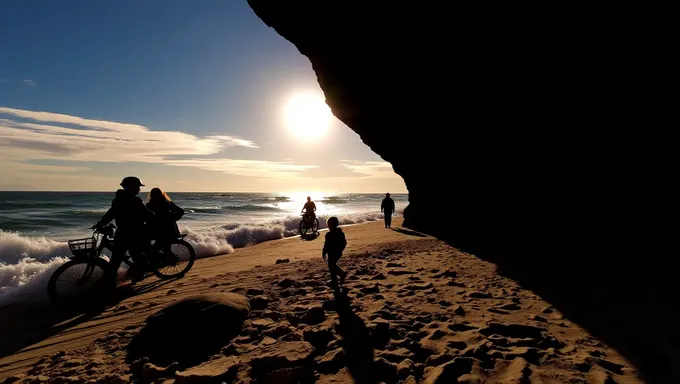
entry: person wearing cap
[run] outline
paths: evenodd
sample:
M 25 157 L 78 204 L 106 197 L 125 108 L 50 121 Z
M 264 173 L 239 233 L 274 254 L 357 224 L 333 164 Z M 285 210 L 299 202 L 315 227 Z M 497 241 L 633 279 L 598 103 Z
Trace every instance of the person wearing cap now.
M 382 200 L 381 207 L 381 212 L 384 213 L 385 227 L 390 229 L 391 223 L 392 214 L 395 213 L 395 204 L 393 200 L 390 196 L 390 193 L 386 193 L 386 197 Z
M 129 176 L 124 178 L 120 184 L 122 188 L 117 191 L 110 208 L 100 220 L 92 228 L 100 228 L 115 220 L 116 228 L 113 253 L 109 263 L 110 267 L 107 278 L 112 279 L 114 286 L 118 270 L 127 251 L 135 264 L 127 271 L 134 282 L 143 279 L 146 263 L 142 251 L 150 247 L 149 238 L 147 234 L 147 225 L 153 221 L 154 213 L 146 208 L 142 200 L 137 196 L 140 192 L 140 187 L 145 186 L 138 177 Z

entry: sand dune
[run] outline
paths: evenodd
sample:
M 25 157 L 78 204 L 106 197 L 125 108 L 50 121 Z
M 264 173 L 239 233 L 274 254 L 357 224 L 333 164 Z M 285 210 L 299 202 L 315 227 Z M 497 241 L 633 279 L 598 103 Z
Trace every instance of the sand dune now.
M 341 383 L 419 383 L 482 382 L 499 383 L 641 383 L 633 367 L 619 354 L 565 318 L 530 291 L 523 290 L 516 283 L 495 273 L 494 266 L 427 236 L 384 228 L 380 222 L 344 227 L 349 245 L 341 264 L 350 272 L 346 285 L 347 297 L 335 297 L 328 284 L 328 272 L 319 255 L 324 235 L 314 240 L 288 239 L 264 243 L 238 250 L 229 256 L 199 260 L 189 275 L 178 281 L 145 280 L 130 291 L 135 294 L 106 309 L 89 313 L 60 311 L 50 308 L 11 307 L 2 311 L 0 322 L 0 382 L 122 383 L 127 382 L 207 383 L 212 382 L 292 383 L 297 382 Z M 144 338 L 154 323 L 146 318 L 156 314 L 176 313 L 174 333 L 166 330 L 168 340 Z M 208 294 L 217 302 L 194 312 L 190 298 Z M 242 295 L 249 299 L 232 313 L 228 303 L 237 302 Z M 172 312 L 173 304 L 185 308 Z M 206 307 L 215 313 L 206 318 Z M 202 312 L 203 318 L 191 317 Z

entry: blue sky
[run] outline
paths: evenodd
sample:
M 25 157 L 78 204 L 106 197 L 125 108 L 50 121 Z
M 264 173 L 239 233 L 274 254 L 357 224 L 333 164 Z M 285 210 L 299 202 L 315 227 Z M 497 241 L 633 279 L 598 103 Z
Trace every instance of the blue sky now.
M 148 183 L 173 191 L 269 191 L 406 192 L 402 179 L 393 173 L 392 168 L 360 141 L 357 135 L 333 117 L 326 134 L 313 140 L 299 139 L 284 124 L 285 105 L 298 95 L 311 93 L 323 97 L 308 59 L 256 17 L 244 0 L 159 1 L 29 1 L 7 0 L 0 2 L 0 166 L 3 170 L 0 190 L 111 190 L 123 175 L 136 174 Z

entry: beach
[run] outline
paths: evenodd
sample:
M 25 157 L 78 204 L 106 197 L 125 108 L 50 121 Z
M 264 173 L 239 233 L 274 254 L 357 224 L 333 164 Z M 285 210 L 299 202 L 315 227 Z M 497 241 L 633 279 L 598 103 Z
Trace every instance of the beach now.
M 395 219 L 391 230 L 381 222 L 342 226 L 349 244 L 339 264 L 350 273 L 346 282 L 347 302 L 336 300 L 328 283 L 329 275 L 321 254 L 325 230 L 315 239 L 288 238 L 242 247 L 225 257 L 199 258 L 191 271 L 183 279 L 163 281 L 150 277 L 125 291 L 130 295 L 117 303 L 94 312 L 58 310 L 48 305 L 16 304 L 3 308 L 0 317 L 0 382 L 46 382 L 91 383 L 128 382 L 311 382 L 328 383 L 369 382 L 374 379 L 385 382 L 426 383 L 454 382 L 543 383 L 583 382 L 594 383 L 642 383 L 632 365 L 616 352 L 567 319 L 539 297 L 496 273 L 494 265 L 459 251 L 434 238 L 401 228 L 401 219 Z M 216 349 L 191 351 L 199 360 L 176 364 L 150 356 L 132 356 L 132 341 L 143 332 L 148 317 L 180 301 L 201 294 L 234 294 L 248 297 L 250 309 L 234 337 Z M 190 335 L 203 324 L 177 324 L 177 333 Z M 217 337 L 219 328 L 212 330 Z

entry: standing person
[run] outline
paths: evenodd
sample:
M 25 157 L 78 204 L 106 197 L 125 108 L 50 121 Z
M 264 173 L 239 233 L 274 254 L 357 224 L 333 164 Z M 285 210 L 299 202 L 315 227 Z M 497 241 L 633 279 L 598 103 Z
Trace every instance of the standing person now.
M 117 227 L 114 240 L 114 247 L 109 265 L 109 269 L 106 273 L 107 284 L 112 283 L 115 287 L 117 272 L 127 251 L 128 251 L 134 263 L 127 272 L 135 283 L 143 278 L 147 262 L 142 253 L 150 247 L 147 229 L 147 225 L 153 223 L 154 213 L 147 209 L 141 199 L 137 196 L 144 185 L 139 178 L 131 176 L 124 178 L 120 184 L 122 188 L 117 191 L 109 209 L 102 218 L 92 228 L 102 228 L 114 219 Z
M 170 197 L 163 191 L 159 188 L 153 188 L 148 195 L 148 201 L 145 207 L 155 213 L 155 220 L 151 227 L 153 237 L 160 245 L 166 255 L 171 255 L 169 248 L 170 242 L 180 237 L 180 232 L 176 222 L 181 219 L 185 212 L 184 210 L 171 201 Z
M 386 197 L 382 200 L 381 207 L 381 213 L 384 213 L 385 227 L 390 229 L 391 223 L 392 216 L 395 212 L 395 204 L 393 200 L 390 196 L 390 193 L 386 193 Z
M 328 260 L 329 271 L 331 276 L 331 285 L 336 292 L 339 292 L 338 276 L 340 280 L 340 285 L 343 285 L 348 272 L 342 270 L 337 264 L 347 244 L 345 235 L 341 228 L 339 228 L 339 221 L 337 217 L 330 217 L 327 221 L 328 232 L 325 236 L 325 240 L 322 252 L 322 256 L 324 260 Z

